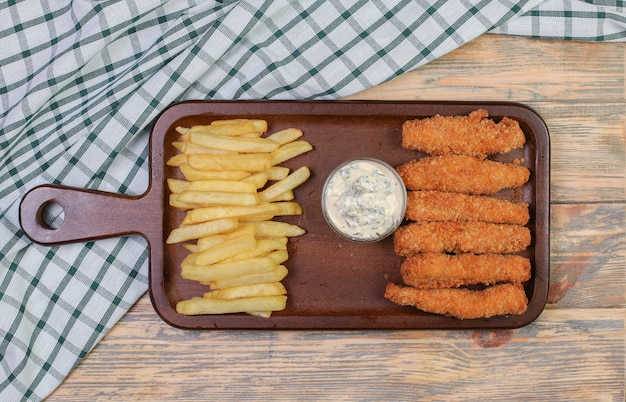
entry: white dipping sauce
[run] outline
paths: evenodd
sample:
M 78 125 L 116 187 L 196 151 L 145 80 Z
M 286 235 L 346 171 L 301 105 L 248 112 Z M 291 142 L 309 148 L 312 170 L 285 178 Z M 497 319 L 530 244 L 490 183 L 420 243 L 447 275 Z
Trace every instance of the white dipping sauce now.
M 381 240 L 391 234 L 400 224 L 404 217 L 406 209 L 406 189 L 401 179 L 395 170 L 387 164 L 375 159 L 363 158 L 349 161 L 339 166 L 328 178 L 325 184 L 322 196 L 322 206 L 325 217 L 330 226 L 341 235 L 351 240 L 368 242 Z

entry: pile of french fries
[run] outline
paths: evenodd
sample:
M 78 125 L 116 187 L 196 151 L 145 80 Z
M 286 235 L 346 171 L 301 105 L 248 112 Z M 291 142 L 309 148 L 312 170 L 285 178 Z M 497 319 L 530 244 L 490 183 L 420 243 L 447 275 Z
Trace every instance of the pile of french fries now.
M 210 289 L 202 295 L 178 302 L 176 306 L 177 312 L 184 315 L 243 313 L 269 318 L 273 311 L 285 310 L 287 297 L 285 287 L 281 282 L 289 272 L 283 264 L 288 258 L 287 246 L 288 238 L 304 234 L 305 230 L 299 226 L 272 219 L 279 216 L 302 215 L 302 206 L 294 200 L 294 189 L 309 179 L 310 171 L 305 165 L 293 171 L 280 164 L 313 149 L 310 143 L 301 139 L 302 131 L 296 128 L 289 128 L 264 136 L 268 128 L 267 121 L 259 119 L 214 120 L 211 124 L 176 128 L 182 139 L 172 144 L 179 152 L 168 160 L 166 164 L 179 168 L 185 179 L 169 178 L 170 206 L 185 211 L 185 216 L 180 226 L 170 232 L 166 244 L 181 243 L 190 253 L 181 263 L 181 277 L 207 285 Z

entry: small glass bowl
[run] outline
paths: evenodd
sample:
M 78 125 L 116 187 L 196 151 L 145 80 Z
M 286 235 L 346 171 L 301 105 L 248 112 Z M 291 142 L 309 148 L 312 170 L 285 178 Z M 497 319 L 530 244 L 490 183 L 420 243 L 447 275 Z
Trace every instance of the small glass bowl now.
M 336 167 L 328 176 L 323 187 L 321 204 L 324 216 L 329 226 L 338 234 L 348 240 L 363 243 L 373 243 L 384 239 L 391 235 L 402 223 L 406 212 L 407 202 L 407 191 L 402 179 L 394 168 L 382 160 L 366 157 L 361 157 L 348 160 Z M 390 191 L 381 200 L 371 201 L 379 192 L 364 190 L 361 184 L 354 185 L 356 179 L 363 179 L 366 186 L 373 181 L 382 184 L 381 180 L 390 186 Z M 369 224 L 377 220 L 368 220 L 368 215 L 372 215 L 379 218 L 381 209 L 387 217 L 381 226 L 375 227 Z M 337 206 L 342 203 L 347 207 L 341 212 Z M 370 208 L 370 202 L 374 202 L 377 209 Z M 377 211 L 373 213 L 360 213 L 360 211 Z M 364 203 L 366 207 L 356 207 Z

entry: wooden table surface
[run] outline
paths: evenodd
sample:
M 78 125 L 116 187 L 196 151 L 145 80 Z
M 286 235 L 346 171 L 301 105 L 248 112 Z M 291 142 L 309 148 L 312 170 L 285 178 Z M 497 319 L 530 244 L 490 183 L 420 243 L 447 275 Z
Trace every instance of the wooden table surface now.
M 623 401 L 625 396 L 626 190 L 626 44 L 564 42 L 486 34 L 422 68 L 354 96 L 349 99 L 413 100 L 514 101 L 531 106 L 545 119 L 551 135 L 551 281 L 547 306 L 541 316 L 528 326 L 513 330 L 416 330 L 252 331 L 248 330 L 188 331 L 176 329 L 158 319 L 146 294 L 109 333 L 51 396 L 49 401 L 122 400 L 331 400 L 335 401 L 513 399 Z

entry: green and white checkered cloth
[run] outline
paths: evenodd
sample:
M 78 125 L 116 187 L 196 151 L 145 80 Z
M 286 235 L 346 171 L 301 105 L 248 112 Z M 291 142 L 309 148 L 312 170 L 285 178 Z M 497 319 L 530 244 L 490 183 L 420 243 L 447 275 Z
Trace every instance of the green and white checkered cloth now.
M 368 88 L 422 65 L 487 32 L 548 38 L 593 41 L 624 41 L 626 37 L 626 14 L 623 1 L 434 1 L 326 1 L 260 0 L 256 1 L 162 0 L 54 1 L 16 0 L 0 2 L 0 265 L 0 401 L 41 400 L 52 392 L 147 289 L 147 242 L 136 236 L 49 247 L 33 244 L 20 230 L 17 211 L 23 194 L 37 185 L 50 183 L 129 194 L 143 194 L 148 182 L 147 150 L 150 125 L 164 107 L 185 99 L 332 99 Z

